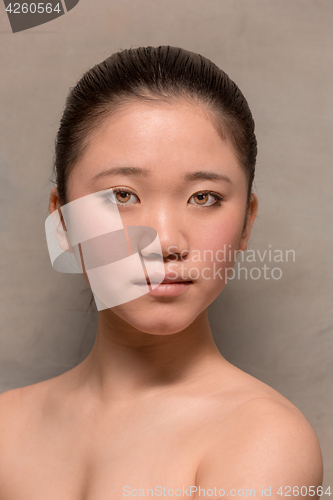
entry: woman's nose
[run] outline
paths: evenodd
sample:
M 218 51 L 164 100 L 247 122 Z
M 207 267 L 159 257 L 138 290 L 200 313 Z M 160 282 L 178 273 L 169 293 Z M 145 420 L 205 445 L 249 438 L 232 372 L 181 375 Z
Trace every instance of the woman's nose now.
M 189 244 L 187 230 L 183 222 L 181 217 L 177 211 L 169 211 L 161 209 L 163 210 L 156 210 L 154 214 L 147 220 L 147 225 L 154 228 L 157 232 L 164 260 L 170 259 L 175 260 L 175 255 L 185 257 L 189 252 Z

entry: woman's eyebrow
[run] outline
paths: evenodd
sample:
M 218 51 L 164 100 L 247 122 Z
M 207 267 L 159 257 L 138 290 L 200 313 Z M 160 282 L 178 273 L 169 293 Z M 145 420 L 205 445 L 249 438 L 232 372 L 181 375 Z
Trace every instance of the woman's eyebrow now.
M 92 179 L 94 181 L 102 177 L 108 176 L 111 175 L 118 175 L 133 176 L 146 177 L 150 172 L 150 170 L 144 169 L 137 167 L 126 166 L 122 167 L 114 167 L 101 172 L 95 175 Z
M 196 172 L 189 172 L 185 174 L 185 180 L 189 181 L 204 180 L 219 180 L 226 181 L 230 183 L 232 183 L 231 179 L 228 176 L 221 174 L 213 172 L 203 171 L 198 171 Z

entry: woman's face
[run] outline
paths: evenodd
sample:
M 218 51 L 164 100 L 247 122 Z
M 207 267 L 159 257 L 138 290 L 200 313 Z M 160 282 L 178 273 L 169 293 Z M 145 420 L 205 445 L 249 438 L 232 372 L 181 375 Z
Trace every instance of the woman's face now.
M 197 317 L 219 294 L 226 284 L 228 273 L 227 269 L 234 266 L 234 255 L 237 250 L 245 250 L 257 209 L 257 197 L 252 195 L 251 211 L 245 232 L 243 228 L 246 215 L 247 179 L 230 144 L 221 139 L 204 109 L 199 106 L 182 101 L 171 103 L 156 101 L 143 102 L 139 101 L 126 104 L 109 118 L 91 136 L 87 150 L 73 170 L 67 184 L 68 202 L 95 192 L 117 187 L 116 197 L 123 226 L 149 226 L 156 229 L 161 245 L 166 276 L 175 284 L 160 285 L 151 292 L 133 300 L 103 311 L 103 314 L 115 314 L 134 328 L 150 334 L 173 334 L 189 326 Z

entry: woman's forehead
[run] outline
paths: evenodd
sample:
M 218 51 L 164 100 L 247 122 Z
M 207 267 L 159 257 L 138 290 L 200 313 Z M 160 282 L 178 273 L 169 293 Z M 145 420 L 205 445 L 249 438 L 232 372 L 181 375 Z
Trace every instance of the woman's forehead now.
M 94 178 L 103 171 L 118 168 L 117 174 L 131 174 L 130 167 L 143 175 L 154 177 L 160 174 L 185 175 L 195 172 L 218 170 L 221 175 L 228 175 L 227 171 L 240 170 L 237 157 L 233 147 L 228 141 L 222 139 L 206 111 L 199 106 L 183 102 L 170 103 L 158 102 L 139 102 L 126 105 L 108 118 L 99 129 L 90 137 L 89 144 L 84 155 L 78 164 L 81 172 Z

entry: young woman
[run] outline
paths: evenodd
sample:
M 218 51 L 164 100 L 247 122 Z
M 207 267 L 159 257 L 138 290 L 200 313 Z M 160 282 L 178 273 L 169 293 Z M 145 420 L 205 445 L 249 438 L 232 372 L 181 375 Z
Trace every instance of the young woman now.
M 125 50 L 113 55 L 87 72 L 69 94 L 57 138 L 55 163 L 56 185 L 50 195 L 50 213 L 97 193 L 107 193 L 118 212 L 124 227 L 138 226 L 152 228 L 158 233 L 165 279 L 158 286 L 148 279 L 149 291 L 132 300 L 123 300 L 114 306 L 99 309 L 96 341 L 89 356 L 76 367 L 53 379 L 3 393 L 0 397 L 0 494 L 1 500 L 118 500 L 126 497 L 201 498 L 220 498 L 252 496 L 280 499 L 286 496 L 318 497 L 322 480 L 322 456 L 315 432 L 300 411 L 289 401 L 270 387 L 237 368 L 224 359 L 214 342 L 207 318 L 207 308 L 223 289 L 237 252 L 245 250 L 258 209 L 258 200 L 252 189 L 257 149 L 253 120 L 247 102 L 236 84 L 212 62 L 197 54 L 176 47 L 163 46 Z M 90 220 L 91 228 L 98 224 L 98 216 Z M 83 266 L 83 275 L 89 285 L 89 274 Z M 227 249 L 226 258 L 221 260 L 221 249 Z

